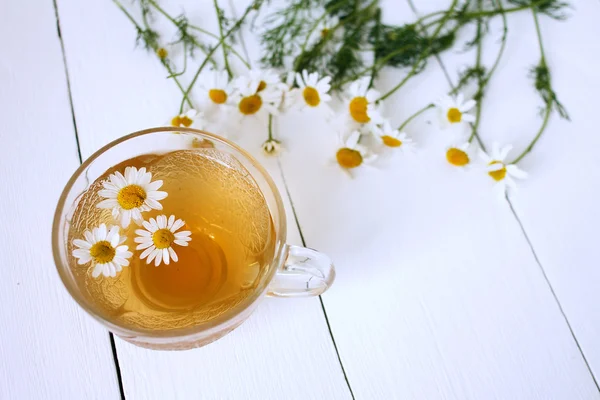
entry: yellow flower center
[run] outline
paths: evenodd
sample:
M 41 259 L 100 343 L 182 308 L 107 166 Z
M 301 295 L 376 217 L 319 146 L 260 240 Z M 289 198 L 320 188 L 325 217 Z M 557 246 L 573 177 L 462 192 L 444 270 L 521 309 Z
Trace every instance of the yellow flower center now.
M 258 87 L 257 88 L 257 93 L 263 90 L 267 87 L 267 83 L 265 81 L 261 80 L 259 83 Z
M 95 243 L 90 249 L 90 254 L 93 259 L 95 263 L 103 264 L 112 261 L 116 253 L 115 248 L 113 248 L 109 242 L 105 240 Z
M 242 99 L 239 104 L 239 110 L 242 114 L 246 115 L 250 115 L 254 114 L 259 111 L 262 105 L 262 100 L 260 96 L 255 94 L 255 95 L 248 96 L 243 98 Z
M 320 102 L 320 98 L 319 93 L 315 88 L 306 86 L 303 91 L 303 96 L 305 101 L 309 106 L 314 107 L 318 106 Z
M 460 110 L 457 108 L 450 108 L 447 113 L 447 117 L 450 122 L 453 123 L 457 123 L 461 122 L 462 118 L 462 114 Z
M 384 135 L 386 136 L 382 136 L 381 138 L 384 144 L 385 145 L 389 147 L 398 147 L 402 146 L 402 141 L 398 139 L 388 135 Z
M 356 97 L 352 99 L 349 105 L 349 111 L 352 117 L 356 122 L 361 123 L 367 123 L 370 121 L 370 117 L 367 114 L 367 108 L 368 102 L 366 98 L 361 96 L 362 97 Z
M 183 116 L 179 115 L 181 116 L 177 116 L 172 119 L 171 124 L 173 126 L 179 127 L 183 126 L 188 127 L 193 123 L 192 119 L 184 115 Z
M 139 207 L 143 204 L 147 197 L 145 190 L 140 186 L 135 184 L 131 184 L 126 186 L 119 190 L 117 197 L 117 200 L 119 204 L 123 209 L 128 210 Z
M 210 99 L 215 103 L 218 104 L 222 104 L 226 102 L 227 98 L 227 94 L 224 90 L 218 89 L 211 89 L 208 94 Z
M 205 139 L 193 138 L 191 146 L 193 147 L 191 148 L 214 148 L 215 146 L 213 142 L 209 140 Z
M 153 233 L 152 238 L 154 245 L 159 249 L 164 249 L 170 247 L 175 239 L 174 234 L 168 229 L 164 228 L 158 230 Z
M 168 51 L 164 48 L 160 47 L 162 48 L 158 48 L 156 51 L 157 56 L 161 59 L 165 59 L 168 55 Z
M 355 168 L 361 165 L 363 161 L 363 158 L 360 152 L 356 150 L 348 148 L 342 148 L 338 150 L 336 155 L 336 159 L 339 165 L 344 168 L 348 169 Z
M 447 161 L 452 165 L 461 167 L 469 164 L 470 160 L 468 154 L 464 151 L 460 149 L 456 148 L 449 148 L 446 154 Z
M 488 164 L 491 165 L 498 164 L 502 164 L 502 168 L 498 170 L 488 172 L 489 175 L 496 181 L 500 181 L 504 179 L 507 173 L 506 168 L 502 162 L 498 161 L 493 161 Z
M 330 30 L 331 29 L 325 28 L 324 27 L 321 31 L 321 36 L 324 38 L 329 34 Z

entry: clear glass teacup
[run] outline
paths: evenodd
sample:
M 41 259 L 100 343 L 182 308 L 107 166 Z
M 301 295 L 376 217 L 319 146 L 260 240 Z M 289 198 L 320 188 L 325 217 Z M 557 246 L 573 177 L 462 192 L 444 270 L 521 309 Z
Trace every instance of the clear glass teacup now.
M 336 276 L 329 257 L 311 249 L 286 244 L 286 216 L 279 191 L 268 173 L 253 157 L 233 143 L 218 136 L 195 129 L 162 127 L 136 132 L 116 140 L 97 151 L 79 167 L 67 184 L 59 200 L 53 223 L 52 242 L 55 262 L 60 276 L 69 293 L 84 310 L 118 336 L 134 344 L 148 348 L 170 350 L 200 347 L 220 338 L 241 324 L 251 313 L 264 296 L 289 297 L 316 296 L 328 289 Z M 139 183 L 143 189 L 151 181 L 163 183 L 160 190 L 166 190 L 160 207 L 140 207 L 141 213 L 125 226 L 122 217 L 132 198 L 123 185 Z M 114 210 L 103 209 L 100 200 L 111 190 L 115 191 Z M 187 232 L 189 242 L 168 241 L 179 237 L 166 231 Z M 103 254 L 97 250 L 105 242 Z

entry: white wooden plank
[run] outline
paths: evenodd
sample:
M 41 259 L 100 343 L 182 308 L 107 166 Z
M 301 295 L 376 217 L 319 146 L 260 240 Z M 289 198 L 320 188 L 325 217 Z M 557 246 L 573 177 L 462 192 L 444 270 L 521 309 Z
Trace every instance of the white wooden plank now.
M 289 151 L 283 159 L 283 168 L 307 243 L 328 253 L 335 259 L 339 270 L 336 285 L 323 297 L 332 328 L 351 385 L 357 398 L 542 399 L 598 398 L 598 391 L 564 319 L 510 209 L 493 199 L 486 174 L 464 174 L 445 165 L 443 145 L 432 114 L 407 129 L 420 143 L 420 153 L 413 157 L 399 157 L 382 169 L 365 169 L 350 181 L 330 163 L 335 151 L 333 131 L 300 117 L 282 119 L 282 131 L 303 133 L 287 136 Z M 538 103 L 534 95 L 524 96 L 522 91 L 512 91 L 527 69 L 516 62 L 489 91 L 496 100 L 484 115 L 490 118 L 483 133 L 487 140 L 506 137 L 509 141 L 538 125 L 534 115 Z M 427 70 L 388 102 L 387 109 L 396 125 L 448 89 L 443 75 L 432 62 Z M 535 45 L 533 26 L 518 23 L 510 27 L 523 45 Z M 402 5 L 385 14 L 388 20 L 412 17 L 408 8 Z M 387 72 L 377 83 L 377 87 L 388 87 L 402 76 L 396 72 Z M 543 191 L 548 196 L 550 180 L 539 186 L 540 197 L 531 206 L 541 208 Z M 584 293 L 571 301 L 576 308 L 594 286 L 591 282 Z M 494 108 L 498 103 L 509 103 L 512 113 Z M 527 47 L 529 63 L 535 62 L 535 47 Z M 515 52 L 506 55 L 512 62 L 520 57 Z M 549 245 L 568 242 L 565 235 Z M 514 112 L 529 103 L 530 111 Z M 572 292 L 583 286 L 572 283 Z M 585 165 L 592 171 L 591 157 Z M 315 161 L 307 163 L 308 152 Z M 580 33 L 562 43 L 572 42 Z M 593 340 L 593 332 L 588 332 L 588 340 Z M 464 65 L 461 55 L 456 64 Z M 526 114 L 532 124 L 522 120 Z
M 0 281 L 0 335 L 4 344 L 0 347 L 0 399 L 118 398 L 119 390 L 108 334 L 80 310 L 66 292 L 55 270 L 50 244 L 51 228 L 55 205 L 65 183 L 79 164 L 56 21 L 52 1 L 30 1 L 26 2 L 1 2 L 0 7 L 0 33 L 5 40 L 0 66 L 1 81 L 0 102 L 4 117 L 0 123 L 0 177 L 3 187 L 0 202 L 0 245 L 2 277 Z
M 596 341 L 600 328 L 600 310 L 597 305 L 597 288 L 600 276 L 596 268 L 598 253 L 594 244 L 595 227 L 600 220 L 600 215 L 595 208 L 599 198 L 596 148 L 600 140 L 595 133 L 595 104 L 589 101 L 600 88 L 600 81 L 592 65 L 597 65 L 600 46 L 595 39 L 600 31 L 592 19 L 600 10 L 600 3 L 578 3 L 566 12 L 568 18 L 563 22 L 540 16 L 546 54 L 550 67 L 554 86 L 560 100 L 566 107 L 571 117 L 571 122 L 553 116 L 545 134 L 531 153 L 523 160 L 522 165 L 532 175 L 512 202 L 570 325 L 597 381 L 600 371 L 600 353 Z M 488 144 L 494 140 L 515 145 L 515 156 L 527 146 L 541 123 L 540 116 L 535 112 L 541 101 L 533 90 L 531 76 L 526 73 L 539 59 L 538 43 L 533 31 L 534 22 L 531 12 L 523 12 L 510 16 L 510 32 L 505 57 L 497 74 L 490 84 L 490 93 L 502 91 L 502 95 L 486 98 L 483 116 L 482 131 Z M 492 36 L 486 41 L 486 48 L 493 49 L 483 55 L 489 66 L 494 56 L 501 27 L 500 20 L 491 25 Z M 456 68 L 473 57 L 472 53 L 453 58 L 445 57 L 444 62 L 455 76 Z M 435 5 L 429 5 L 422 12 L 430 12 Z M 506 82 L 510 82 L 510 90 L 506 90 Z
M 531 171 L 532 177 L 523 188 L 516 201 L 517 212 L 578 340 L 596 378 L 600 378 L 600 349 L 597 338 L 600 334 L 600 313 L 598 288 L 600 283 L 598 236 L 597 227 L 600 223 L 598 204 L 600 200 L 600 161 L 597 156 L 600 140 L 598 133 L 596 96 L 600 91 L 600 79 L 594 66 L 600 62 L 600 45 L 597 41 L 600 31 L 594 17 L 600 14 L 600 2 L 577 2 L 570 18 L 563 22 L 556 22 L 543 17 L 540 21 L 549 62 L 558 97 L 568 109 L 572 122 L 563 121 L 554 115 L 547 131 L 534 150 L 523 162 L 524 168 Z M 535 52 L 537 44 L 526 42 L 513 51 L 513 58 L 534 61 L 526 54 Z M 498 107 L 498 113 L 513 113 L 517 119 L 531 119 L 532 111 L 526 114 L 508 104 Z M 525 134 L 515 138 L 521 150 L 526 144 Z M 527 15 L 523 24 L 532 25 L 531 15 Z M 498 80 L 502 80 L 507 75 L 499 75 Z M 532 104 L 540 104 L 537 98 Z
M 251 318 L 238 329 L 219 341 L 203 348 L 184 352 L 157 352 L 139 348 L 118 340 L 117 345 L 125 392 L 127 399 L 202 398 L 292 399 L 321 398 L 346 398 L 350 397 L 326 324 L 319 300 L 314 298 L 294 300 L 266 299 Z M 133 49 L 134 29 L 114 5 L 100 0 L 83 3 L 73 0 L 60 0 L 59 6 L 79 133 L 84 157 L 112 139 L 132 131 L 162 124 L 175 113 L 181 97 L 174 85 L 165 79 L 165 72 L 152 55 Z M 191 2 L 185 7 L 191 18 L 212 29 L 215 23 L 209 3 Z M 248 126 L 239 142 L 256 155 L 267 132 Z M 289 222 L 289 239 L 293 244 L 300 241 L 286 197 Z M 279 185 L 281 181 L 276 161 L 262 159 Z M 165 4 L 166 8 L 177 14 L 181 6 Z M 105 30 L 106 21 L 111 21 L 111 29 Z M 84 31 L 89 33 L 84 37 L 80 33 Z

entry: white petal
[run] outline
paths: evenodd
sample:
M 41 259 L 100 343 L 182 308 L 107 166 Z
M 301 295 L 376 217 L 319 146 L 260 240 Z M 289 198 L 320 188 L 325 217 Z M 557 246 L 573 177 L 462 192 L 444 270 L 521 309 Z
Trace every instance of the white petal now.
M 175 237 L 179 239 L 184 239 L 182 238 L 188 237 L 190 236 L 192 232 L 190 231 L 182 231 L 174 234 Z
M 455 104 L 459 106 L 463 103 L 464 99 L 464 95 L 462 93 L 458 93 L 456 97 Z
M 101 241 L 106 240 L 107 233 L 107 229 L 106 224 L 103 223 L 98 226 L 96 233 L 96 237 L 97 241 Z
M 170 229 L 171 232 L 175 232 L 180 228 L 186 224 L 180 219 L 177 219 L 173 224 Z
M 95 278 L 97 278 L 103 271 L 103 265 L 101 264 L 97 264 L 94 269 L 92 273 L 92 277 Z
M 72 251 L 72 255 L 76 258 L 79 258 L 90 257 L 90 251 L 85 249 L 76 249 Z
M 162 258 L 165 265 L 169 265 L 170 262 L 168 249 L 167 248 L 163 248 L 165 249 L 162 249 Z
M 117 200 L 115 199 L 107 199 L 99 202 L 96 206 L 97 208 L 106 209 L 114 208 L 119 206 L 119 204 Z
M 120 212 L 118 207 L 114 207 L 112 210 L 111 215 L 112 213 L 113 218 L 117 219 L 119 216 Z
M 169 247 L 168 250 L 171 258 L 174 262 L 178 262 L 178 257 L 173 248 L 171 247 Z
M 157 217 L 157 221 L 159 229 L 163 229 L 166 228 L 167 224 L 167 217 L 164 215 L 160 215 L 158 216 Z
M 119 244 L 120 236 L 118 232 L 119 232 L 119 227 L 117 226 L 112 226 L 109 231 L 107 235 L 106 240 L 110 242 L 112 247 L 114 248 L 115 247 Z
M 91 231 L 90 230 L 86 230 L 84 233 L 84 236 L 87 242 L 91 243 L 90 244 L 94 242 L 94 237 Z
M 496 163 L 486 166 L 486 170 L 489 172 L 492 172 L 502 170 L 504 167 L 505 169 L 505 165 L 501 163 Z
M 345 143 L 345 146 L 352 149 L 356 147 L 360 138 L 361 134 L 357 131 L 353 131 L 347 139 Z
M 499 160 L 504 161 L 506 158 L 509 152 L 512 150 L 513 146 L 511 145 L 507 145 L 501 149 L 498 156 L 499 158 Z
M 89 250 L 92 246 L 92 244 L 86 241 L 79 239 L 74 239 L 73 242 L 74 245 L 82 249 L 87 249 Z
M 122 257 L 119 257 L 115 256 L 113 260 L 114 263 L 119 266 L 129 266 L 130 264 L 129 260 L 126 259 Z
M 462 115 L 462 121 L 467 122 L 474 122 L 476 117 L 470 114 L 465 113 L 463 114 Z
M 163 255 L 163 253 L 161 249 L 157 249 L 157 252 L 155 260 L 155 266 L 157 267 L 161 264 Z
M 151 192 L 156 191 L 163 185 L 163 181 L 161 180 L 157 180 L 155 181 L 150 183 L 146 185 L 145 185 L 144 189 L 148 192 Z M 151 174 L 149 173 L 148 174 L 151 178 Z
M 175 242 L 174 243 L 180 246 L 184 246 L 182 247 L 188 246 L 188 243 L 187 242 L 182 240 L 177 239 L 173 241 Z
M 110 177 L 112 183 L 113 181 L 115 185 L 120 188 L 127 186 L 127 183 L 124 177 L 121 173 L 117 171 L 114 175 L 113 173 Z
M 158 210 L 162 210 L 163 208 L 161 204 L 157 201 L 153 199 L 149 198 L 148 197 L 145 201 L 145 205 L 148 205 L 149 208 Z
M 471 99 L 471 100 L 466 101 L 459 109 L 463 113 L 468 111 L 472 109 L 476 104 L 476 101 Z
M 147 221 L 143 221 L 142 224 L 144 228 L 151 233 L 153 233 L 159 228 L 153 224 L 152 223 Z M 152 221 L 155 219 L 151 218 L 150 221 Z
M 152 236 L 151 233 L 146 230 L 142 229 L 138 229 L 134 232 L 138 235 L 144 237 L 146 237 L 150 238 Z
M 146 242 L 137 242 L 140 243 L 136 248 L 136 250 L 142 250 L 154 245 L 152 241 L 148 241 Z
M 515 177 L 519 179 L 525 179 L 528 177 L 528 173 L 522 170 L 517 166 L 513 164 L 506 166 L 507 171 L 510 175 Z
M 123 210 L 121 216 L 121 224 L 123 228 L 127 228 L 129 226 L 131 219 L 131 210 Z
M 86 264 L 92 260 L 92 258 L 90 254 L 89 253 L 84 256 L 78 258 L 78 264 L 81 265 Z
M 167 227 L 169 229 L 171 229 L 175 221 L 175 216 L 173 215 L 171 215 L 168 220 Z
M 116 199 L 118 195 L 118 191 L 106 189 L 104 189 L 98 191 L 98 195 L 105 198 L 112 199 Z
M 149 255 L 156 249 L 155 246 L 152 245 L 152 246 L 143 251 L 141 255 L 140 254 L 140 259 L 144 259 L 145 258 Z
M 154 247 L 152 252 L 149 255 L 146 261 L 147 264 L 150 264 L 160 252 L 160 250 Z

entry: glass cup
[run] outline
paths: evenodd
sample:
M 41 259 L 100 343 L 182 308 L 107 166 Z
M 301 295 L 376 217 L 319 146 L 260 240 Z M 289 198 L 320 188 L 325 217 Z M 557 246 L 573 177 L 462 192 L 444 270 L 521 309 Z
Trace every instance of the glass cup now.
M 237 145 L 221 137 L 196 129 L 163 127 L 144 130 L 127 135 L 114 141 L 97 151 L 80 166 L 68 182 L 58 202 L 53 224 L 52 239 L 53 253 L 58 272 L 69 293 L 82 308 L 111 331 L 125 340 L 142 347 L 167 350 L 186 349 L 203 346 L 227 334 L 245 321 L 264 296 L 283 297 L 302 297 L 319 295 L 330 287 L 335 277 L 334 266 L 328 257 L 312 249 L 286 244 L 286 217 L 280 193 L 269 174 L 255 159 Z M 213 319 L 195 326 L 177 329 L 156 331 L 126 327 L 106 319 L 95 311 L 95 307 L 82 293 L 75 280 L 68 262 L 67 238 L 73 213 L 83 194 L 95 180 L 112 166 L 141 154 L 158 153 L 204 146 L 213 147 L 234 157 L 249 172 L 264 196 L 273 221 L 275 233 L 275 250 L 267 271 L 252 293 L 237 305 Z

